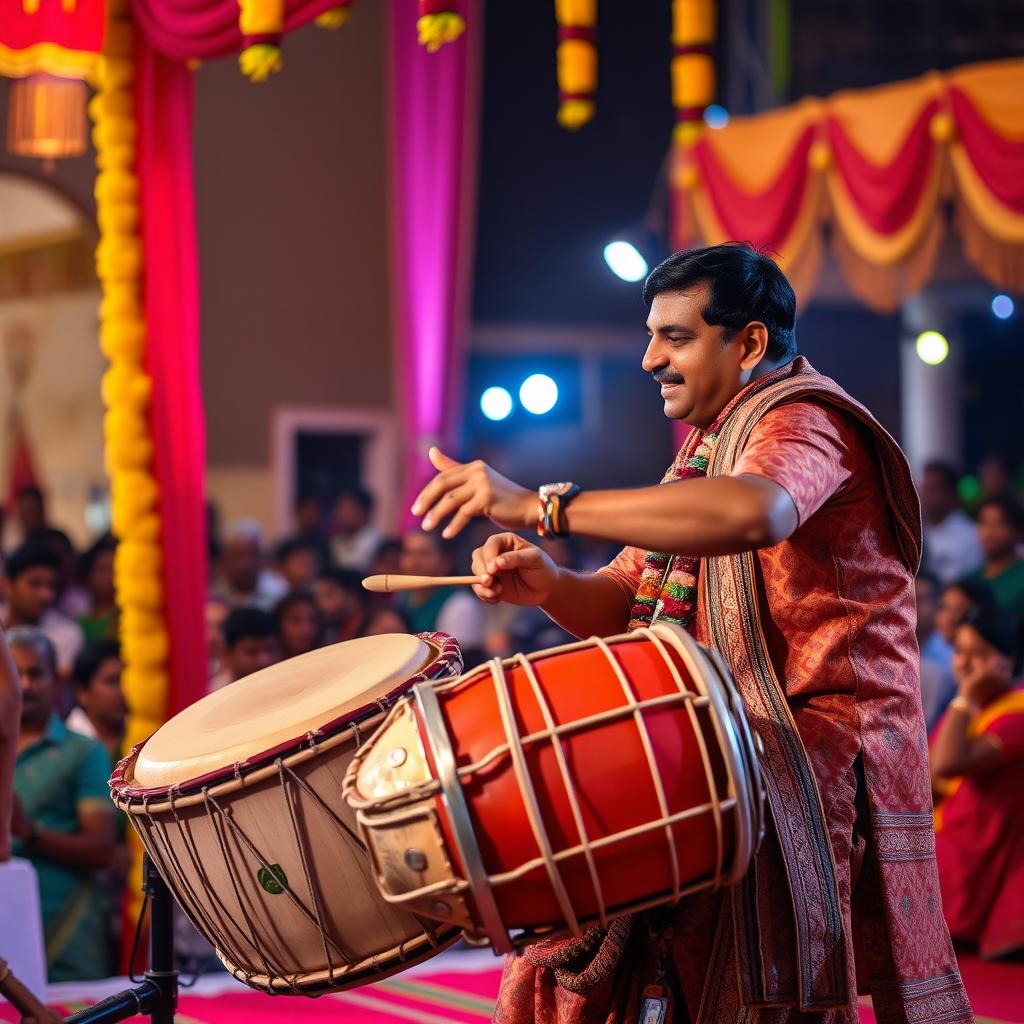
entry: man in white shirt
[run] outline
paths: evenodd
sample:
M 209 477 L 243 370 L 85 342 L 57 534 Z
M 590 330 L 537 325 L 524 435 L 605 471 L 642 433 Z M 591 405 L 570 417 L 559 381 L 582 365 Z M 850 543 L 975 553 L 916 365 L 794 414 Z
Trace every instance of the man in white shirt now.
M 960 579 L 980 566 L 984 560 L 977 534 L 976 524 L 960 509 L 957 488 L 959 474 L 955 468 L 946 463 L 935 461 L 924 466 L 920 492 L 924 522 L 924 566 L 945 585 Z
M 234 608 L 255 606 L 269 611 L 288 590 L 288 584 L 279 574 L 267 568 L 262 529 L 254 519 L 242 519 L 234 523 L 228 532 L 220 560 L 220 578 L 211 589 L 214 596 L 222 597 Z
M 373 496 L 363 488 L 355 487 L 344 491 L 339 495 L 335 507 L 333 533 L 330 543 L 331 559 L 336 567 L 364 573 L 368 570 L 381 542 L 381 536 L 371 522 L 374 503 Z
M 46 545 L 29 542 L 16 549 L 5 562 L 3 623 L 5 627 L 28 626 L 41 629 L 51 641 L 56 652 L 58 675 L 66 679 L 70 675 L 74 659 L 83 645 L 84 640 L 81 627 L 56 610 L 60 576 L 60 562 L 58 556 Z

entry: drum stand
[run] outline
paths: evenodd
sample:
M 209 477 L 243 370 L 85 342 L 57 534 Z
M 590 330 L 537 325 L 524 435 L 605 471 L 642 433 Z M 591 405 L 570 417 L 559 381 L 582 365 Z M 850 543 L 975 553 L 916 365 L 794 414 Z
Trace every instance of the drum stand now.
M 150 968 L 145 972 L 143 984 L 115 994 L 67 1018 L 68 1024 L 109 1024 L 139 1015 L 148 1015 L 154 1024 L 173 1024 L 178 992 L 178 972 L 174 966 L 173 901 L 169 890 L 147 855 L 144 855 L 143 890 L 147 895 L 151 907 L 150 926 Z

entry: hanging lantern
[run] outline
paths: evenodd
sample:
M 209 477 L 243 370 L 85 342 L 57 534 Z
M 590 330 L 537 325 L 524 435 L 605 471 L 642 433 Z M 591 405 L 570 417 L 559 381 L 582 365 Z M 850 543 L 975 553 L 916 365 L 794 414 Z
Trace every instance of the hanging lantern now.
M 593 118 L 597 75 L 596 29 L 596 0 L 556 0 L 555 5 L 558 39 L 556 58 L 559 95 L 558 123 L 570 130 L 577 130 Z
M 87 88 L 84 81 L 60 78 L 42 73 L 12 80 L 9 93 L 8 132 L 7 147 L 12 154 L 38 158 L 46 160 L 83 155 L 87 149 Z

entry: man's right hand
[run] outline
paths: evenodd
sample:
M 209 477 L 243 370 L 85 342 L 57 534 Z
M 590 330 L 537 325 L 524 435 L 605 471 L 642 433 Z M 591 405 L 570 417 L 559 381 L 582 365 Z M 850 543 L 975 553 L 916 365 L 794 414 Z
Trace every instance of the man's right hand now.
M 491 537 L 472 554 L 472 573 L 482 578 L 483 582 L 472 587 L 479 598 L 487 603 L 504 602 L 517 605 L 530 606 L 542 605 L 547 601 L 558 582 L 560 570 L 544 551 L 513 533 L 502 533 Z

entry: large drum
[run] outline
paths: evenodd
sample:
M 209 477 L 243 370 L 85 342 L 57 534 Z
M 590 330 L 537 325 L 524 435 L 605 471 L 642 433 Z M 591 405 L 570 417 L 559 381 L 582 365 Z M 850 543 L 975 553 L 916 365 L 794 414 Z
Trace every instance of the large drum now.
M 762 830 L 762 793 L 755 744 L 725 662 L 675 626 L 663 624 L 606 640 L 594 639 L 483 666 L 455 680 L 421 684 L 392 710 L 382 726 L 351 763 L 344 790 L 369 848 L 381 893 L 390 904 L 464 928 L 469 939 L 489 943 L 499 952 L 564 932 L 579 936 L 590 923 L 604 926 L 615 916 L 676 901 L 690 892 L 734 883 L 745 873 Z
M 394 635 L 348 641 L 283 662 L 213 693 L 177 715 L 117 765 L 111 783 L 113 800 L 128 815 L 156 866 L 199 931 L 211 942 L 225 966 L 240 980 L 263 991 L 308 994 L 360 985 L 432 956 L 458 936 L 458 929 L 429 922 L 380 898 L 353 815 L 341 797 L 343 777 L 357 747 L 377 728 L 391 704 L 417 682 L 457 675 L 463 667 L 456 642 L 443 634 Z

